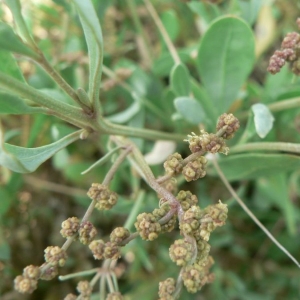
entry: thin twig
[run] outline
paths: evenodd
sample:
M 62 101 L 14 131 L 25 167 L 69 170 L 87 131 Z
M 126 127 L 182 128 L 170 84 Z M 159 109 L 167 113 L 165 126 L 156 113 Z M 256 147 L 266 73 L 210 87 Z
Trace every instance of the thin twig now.
M 174 45 L 172 41 L 169 36 L 168 32 L 167 32 L 154 7 L 150 1 L 148 0 L 144 0 L 145 5 L 154 21 L 160 32 L 163 38 L 172 57 L 175 63 L 176 64 L 180 64 L 181 62 L 180 58 Z
M 261 229 L 273 242 L 279 249 L 283 252 L 300 268 L 300 265 L 298 261 L 289 253 L 287 249 L 280 244 L 268 230 L 256 217 L 248 208 L 244 203 L 242 200 L 236 193 L 226 178 L 224 174 L 220 168 L 215 156 L 213 156 L 212 161 L 213 164 L 218 174 L 226 187 L 231 194 L 236 200 L 242 208 L 250 217 Z

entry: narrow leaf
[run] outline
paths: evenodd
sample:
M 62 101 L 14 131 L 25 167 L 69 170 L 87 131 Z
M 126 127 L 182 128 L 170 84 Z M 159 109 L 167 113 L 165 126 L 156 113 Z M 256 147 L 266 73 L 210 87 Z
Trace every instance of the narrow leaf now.
M 0 165 L 1 165 L 15 172 L 22 173 L 27 173 L 35 171 L 42 163 L 51 157 L 57 152 L 78 139 L 79 139 L 82 130 L 79 130 L 51 144 L 44 146 L 36 148 L 26 148 L 13 145 L 7 143 L 3 143 L 3 138 L 1 135 L 0 156 Z
M 175 108 L 184 119 L 192 124 L 196 124 L 195 125 L 200 123 L 204 121 L 205 115 L 203 109 L 200 103 L 194 99 L 187 97 L 179 97 L 174 100 L 174 102 Z
M 11 27 L 4 23 L 0 23 L 0 49 L 17 53 L 37 59 L 38 55 L 31 49 L 23 43 L 22 42 L 19 37 L 15 34 Z
M 6 0 L 5 2 L 10 9 L 13 15 L 18 31 L 24 40 L 26 40 L 29 44 L 34 45 L 34 42 L 32 37 L 28 30 L 27 26 L 22 15 L 21 9 L 21 5 L 19 0 Z
M 25 80 L 17 63 L 15 59 L 12 54 L 6 51 L 2 50 L 0 50 L 0 70 L 8 75 L 9 75 L 20 81 L 25 82 Z
M 4 93 L 0 93 L 0 114 L 25 114 L 38 113 L 42 113 L 46 111 L 46 109 L 45 108 L 37 107 L 32 107 L 28 105 L 24 101 L 17 97 L 9 94 Z
M 170 76 L 171 83 L 171 87 L 173 91 L 178 97 L 183 96 L 188 96 L 190 92 L 190 85 L 189 72 L 185 65 L 183 64 L 177 64 L 172 68 Z
M 259 137 L 264 138 L 269 132 L 272 128 L 273 126 L 274 118 L 268 107 L 266 105 L 259 103 L 252 105 L 252 110 L 254 114 L 254 122 L 256 131 L 259 136 Z
M 88 48 L 89 56 L 89 66 L 90 70 L 89 87 L 89 95 L 92 100 L 93 105 L 99 103 L 99 95 L 101 76 L 102 72 L 103 56 L 103 40 L 101 28 L 99 21 L 92 3 L 92 1 L 88 0 L 83 1 L 81 0 L 71 0 L 75 5 L 79 15 L 84 32 Z
M 250 73 L 254 63 L 254 38 L 251 30 L 247 23 L 240 19 L 235 17 L 222 17 L 213 22 L 206 32 L 202 39 L 198 53 L 197 63 L 198 71 L 205 87 L 212 101 L 216 111 L 219 114 L 223 113 L 228 110 L 231 105 L 236 98 L 241 87 Z
M 84 171 L 80 173 L 83 175 L 87 173 L 93 169 L 94 168 L 98 166 L 102 165 L 108 161 L 112 156 L 113 154 L 122 148 L 123 147 L 117 147 L 115 148 L 110 151 L 104 156 L 101 158 L 87 169 Z

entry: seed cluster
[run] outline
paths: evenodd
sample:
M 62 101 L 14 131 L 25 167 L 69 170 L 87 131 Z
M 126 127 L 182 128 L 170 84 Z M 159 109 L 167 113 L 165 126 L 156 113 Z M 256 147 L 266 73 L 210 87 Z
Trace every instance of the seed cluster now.
M 270 59 L 268 68 L 267 69 L 271 74 L 275 74 L 279 72 L 286 62 L 290 62 L 292 65 L 292 72 L 299 76 L 300 74 L 300 37 L 299 33 L 295 32 L 289 32 L 284 38 L 281 45 L 281 49 L 274 52 Z M 298 28 L 300 28 L 300 18 L 298 18 L 297 21 Z

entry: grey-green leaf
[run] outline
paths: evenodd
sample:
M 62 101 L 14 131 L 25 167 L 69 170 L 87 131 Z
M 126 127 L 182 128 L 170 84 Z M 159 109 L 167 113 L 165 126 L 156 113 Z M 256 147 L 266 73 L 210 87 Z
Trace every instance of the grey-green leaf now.
M 1 165 L 15 172 L 22 173 L 27 173 L 35 171 L 42 163 L 51 157 L 57 152 L 73 142 L 79 139 L 82 130 L 79 130 L 51 144 L 44 146 L 36 148 L 26 148 L 13 145 L 6 143 L 1 142 L 0 149 L 0 165 Z
M 236 98 L 240 89 L 250 73 L 253 66 L 255 57 L 254 52 L 254 37 L 251 29 L 245 21 L 235 17 L 222 17 L 212 23 L 202 38 L 198 54 L 197 63 L 198 71 L 218 115 L 227 111 Z
M 254 122 L 256 131 L 259 136 L 259 137 L 264 138 L 269 132 L 272 128 L 273 126 L 274 118 L 268 107 L 266 105 L 259 103 L 252 105 L 252 110 L 254 114 Z
M 189 72 L 187 68 L 184 64 L 181 63 L 174 66 L 171 71 L 170 77 L 171 83 L 171 87 L 173 91 L 178 97 L 183 96 L 188 96 L 190 92 L 190 85 Z
M 300 168 L 300 156 L 295 155 L 283 154 L 273 154 L 254 153 L 250 154 L 246 154 L 234 155 L 223 158 L 219 160 L 219 164 L 221 169 L 224 173 L 227 179 L 231 181 L 243 179 L 255 179 L 260 176 L 269 176 L 278 173 L 290 171 L 295 170 Z M 212 166 L 207 172 L 212 175 L 218 175 Z
M 175 108 L 184 119 L 192 124 L 196 125 L 204 121 L 205 115 L 203 109 L 201 105 L 197 100 L 187 97 L 179 97 L 174 100 L 174 102 Z
M 89 66 L 90 70 L 89 85 L 89 95 L 92 102 L 94 104 L 99 102 L 99 95 L 101 76 L 102 72 L 103 56 L 103 40 L 101 28 L 99 21 L 92 3 L 92 1 L 88 0 L 83 1 L 81 0 L 71 0 L 75 5 L 79 15 L 84 32 L 88 48 L 89 56 Z

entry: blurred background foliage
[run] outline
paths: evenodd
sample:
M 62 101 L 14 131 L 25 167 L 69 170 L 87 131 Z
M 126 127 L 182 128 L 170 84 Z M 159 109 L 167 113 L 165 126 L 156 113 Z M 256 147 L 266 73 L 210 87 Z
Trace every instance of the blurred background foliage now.
M 0 206 L 0 299 L 62 299 L 66 294 L 75 290 L 76 281 L 60 282 L 56 279 L 49 282 L 41 281 L 38 289 L 31 295 L 20 295 L 13 290 L 13 279 L 29 264 L 39 265 L 43 263 L 43 250 L 50 245 L 62 245 L 63 239 L 59 234 L 61 222 L 71 216 L 82 216 L 89 203 L 86 192 L 92 182 L 101 182 L 108 169 L 107 164 L 83 176 L 79 174 L 106 153 L 107 137 L 102 135 L 100 139 L 92 136 L 89 142 L 79 141 L 62 150 L 31 174 L 20 175 L 1 167 Z M 174 64 L 165 44 L 143 2 L 135 0 L 137 16 L 140 20 L 149 47 L 145 48 L 130 11 L 130 1 L 104 0 L 93 0 L 102 27 L 104 39 L 104 64 L 107 68 L 104 72 L 101 90 L 101 100 L 105 115 L 114 122 L 139 127 L 186 134 L 198 130 L 197 126 L 180 114 L 173 104 L 174 92 L 170 86 L 170 72 Z M 196 58 L 199 43 L 210 23 L 220 16 L 229 14 L 239 16 L 251 26 L 256 39 L 255 49 L 256 57 L 254 69 L 230 109 L 241 119 L 241 135 L 245 129 L 251 105 L 258 102 L 268 104 L 285 99 L 300 97 L 299 79 L 293 77 L 287 66 L 275 76 L 266 73 L 269 58 L 280 45 L 283 36 L 288 32 L 297 30 L 295 21 L 300 15 L 299 1 L 236 0 L 222 1 L 218 5 L 203 1 L 181 1 L 162 0 L 152 1 L 181 58 L 194 78 L 199 81 Z M 215 262 L 213 268 L 216 278 L 214 283 L 204 287 L 196 296 L 183 292 L 180 299 L 238 299 L 247 300 L 300 299 L 299 270 L 266 236 L 251 220 L 231 197 L 212 169 L 210 175 L 194 183 L 181 183 L 180 189 L 189 189 L 199 197 L 200 206 L 206 206 L 221 199 L 229 205 L 229 216 L 226 226 L 215 231 L 211 238 L 212 252 Z M 222 166 L 232 171 L 231 181 L 240 196 L 257 217 L 296 258 L 300 260 L 299 217 L 300 173 L 297 167 L 285 169 L 283 160 L 279 157 L 278 165 L 262 173 L 246 176 L 237 173 L 239 161 Z M 86 44 L 78 17 L 72 5 L 66 0 L 30 1 L 22 2 L 24 17 L 45 55 L 73 88 L 88 86 L 88 61 Z M 171 261 L 168 255 L 169 246 L 179 235 L 178 230 L 161 236 L 153 242 L 147 242 L 137 239 L 124 248 L 124 256 L 119 260 L 117 268 L 121 292 L 131 299 L 156 300 L 159 281 L 177 274 L 179 269 Z M 93 212 L 92 221 L 98 229 L 98 235 L 107 237 L 114 227 L 123 225 L 140 188 L 146 191 L 141 212 L 148 212 L 157 207 L 158 198 L 125 163 L 113 180 L 111 188 L 120 194 L 118 205 L 108 212 Z M 37 115 L 1 115 L 2 126 L 5 130 L 5 140 L 15 145 L 34 147 L 47 144 L 71 132 L 73 128 L 52 116 Z M 274 112 L 276 122 L 264 141 L 300 142 L 300 108 Z M 20 56 L 15 56 L 28 84 L 67 102 L 51 79 L 41 68 Z M 75 242 L 69 251 L 69 258 L 61 274 L 86 270 L 99 266 L 93 259 L 87 248 Z M 12 18 L 6 6 L 1 3 L 0 10 L 1 19 L 12 25 Z M 154 142 L 135 139 L 144 152 L 151 151 Z M 179 142 L 177 149 L 184 156 L 188 155 L 187 145 Z M 251 161 L 258 159 L 255 154 L 243 168 L 251 171 Z M 162 166 L 154 166 L 153 170 L 157 176 L 163 173 Z M 110 77 L 110 70 L 119 75 L 118 79 Z M 217 57 L 221 49 L 212 49 Z M 259 137 L 255 135 L 251 141 L 260 141 Z M 137 101 L 132 90 L 136 93 L 141 101 Z M 233 144 L 238 140 L 239 136 L 234 139 Z

